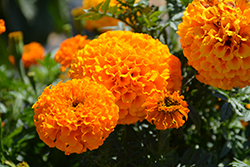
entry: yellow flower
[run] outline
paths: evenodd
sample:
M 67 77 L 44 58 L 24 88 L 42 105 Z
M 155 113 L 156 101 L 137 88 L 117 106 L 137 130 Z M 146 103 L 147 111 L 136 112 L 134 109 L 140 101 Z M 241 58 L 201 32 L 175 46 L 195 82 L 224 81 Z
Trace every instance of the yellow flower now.
M 16 166 L 19 167 L 29 167 L 28 163 L 24 161 L 22 162 L 21 162 Z
M 42 60 L 44 58 L 45 50 L 41 44 L 37 42 L 31 42 L 31 43 L 24 45 L 23 49 L 22 60 L 23 63 L 25 68 L 29 68 L 32 64 L 37 64 L 37 60 Z
M 183 22 L 178 26 L 179 31 L 177 32 L 181 38 L 181 44 L 184 49 L 183 53 L 187 57 L 189 64 L 193 66 L 198 72 L 197 78 L 199 81 L 209 85 L 223 89 L 229 90 L 235 87 L 244 87 L 250 84 L 250 38 L 250 2 L 243 0 L 195 0 L 191 3 L 190 3 L 183 14 Z
M 163 91 L 166 87 L 170 92 L 180 90 L 181 84 L 182 86 L 181 65 L 179 59 L 170 53 L 168 47 L 157 40 L 146 34 L 135 33 L 128 31 L 109 31 L 99 36 L 99 38 L 93 40 L 86 45 L 84 49 L 78 51 L 72 61 L 70 75 L 73 78 L 81 79 L 87 76 L 98 83 L 102 84 L 114 94 L 116 98 L 116 104 L 120 107 L 118 124 L 128 124 L 135 123 L 139 120 L 143 120 L 146 116 L 145 107 L 142 106 L 147 96 L 150 96 L 154 91 L 158 92 Z
M 183 101 L 184 97 L 185 96 L 180 96 L 178 92 L 176 91 L 173 93 L 166 91 L 166 93 L 163 92 L 157 93 L 147 98 L 146 102 L 144 105 L 146 108 L 147 114 L 146 118 L 151 124 L 155 124 L 156 125 L 156 129 L 163 130 L 173 128 L 177 128 L 177 129 L 185 123 L 185 121 L 183 118 L 184 116 L 187 121 L 188 117 L 189 109 L 186 107 L 188 106 L 186 101 Z
M 74 37 L 67 39 L 61 43 L 59 50 L 56 52 L 54 60 L 62 65 L 60 69 L 61 69 L 62 73 L 63 72 L 68 68 L 70 67 L 70 64 L 75 53 L 79 50 L 85 47 L 85 46 L 90 40 L 87 39 L 87 36 L 82 36 L 79 34 Z
M 36 103 L 33 106 L 35 114 L 34 119 L 35 126 L 40 138 L 44 142 L 50 147 L 55 147 L 65 152 L 66 156 L 72 153 L 80 153 L 84 152 L 88 149 L 90 150 L 97 149 L 104 141 L 114 129 L 117 124 L 119 107 L 114 102 L 115 98 L 110 91 L 109 91 L 103 86 L 86 78 L 81 80 L 74 79 L 70 80 L 65 83 L 60 82 L 55 86 L 50 86 L 46 87 Z
M 0 19 L 0 34 L 4 33 L 6 31 L 5 22 L 3 19 Z

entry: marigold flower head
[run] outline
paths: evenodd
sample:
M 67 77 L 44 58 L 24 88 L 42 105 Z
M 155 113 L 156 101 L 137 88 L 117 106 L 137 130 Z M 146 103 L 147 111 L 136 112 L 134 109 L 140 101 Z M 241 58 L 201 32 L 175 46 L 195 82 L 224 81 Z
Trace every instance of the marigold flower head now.
M 151 124 L 155 124 L 156 125 L 156 129 L 163 130 L 173 128 L 177 128 L 177 129 L 182 126 L 185 123 L 184 116 L 187 121 L 188 117 L 189 109 L 186 107 L 188 106 L 186 101 L 183 101 L 184 97 L 185 96 L 180 96 L 178 92 L 176 90 L 173 94 L 167 91 L 165 93 L 163 92 L 156 93 L 151 96 L 148 97 L 145 104 L 144 105 L 146 108 L 147 114 L 146 118 Z
M 62 73 L 63 72 L 68 68 L 70 67 L 70 64 L 75 53 L 79 50 L 85 47 L 85 46 L 90 40 L 87 39 L 87 36 L 82 36 L 79 34 L 74 37 L 67 39 L 61 43 L 59 50 L 56 52 L 54 60 L 62 65 L 60 69 L 61 69 Z
M 22 61 L 24 65 L 24 67 L 28 68 L 33 64 L 37 64 L 37 60 L 42 60 L 44 58 L 45 50 L 41 44 L 37 42 L 31 42 L 31 43 L 24 45 L 23 49 L 22 60 Z
M 95 81 L 105 86 L 116 96 L 116 104 L 120 107 L 118 124 L 128 124 L 135 123 L 139 120 L 143 120 L 146 116 L 145 107 L 141 107 L 145 101 L 146 97 L 151 95 L 153 92 L 161 91 L 166 88 L 170 91 L 180 90 L 182 77 L 181 74 L 181 65 L 179 59 L 170 53 L 168 47 L 157 40 L 146 34 L 135 33 L 128 31 L 108 31 L 108 32 L 101 34 L 98 38 L 91 41 L 82 50 L 78 51 L 72 61 L 71 66 L 70 77 L 79 79 L 87 76 L 91 78 Z
M 4 33 L 6 31 L 5 22 L 3 19 L 0 19 L 0 34 Z
M 114 129 L 117 124 L 119 107 L 114 102 L 115 98 L 112 93 L 103 86 L 87 78 L 80 80 L 75 79 L 65 82 L 67 83 L 59 82 L 56 86 L 46 87 L 36 103 L 33 106 L 35 114 L 34 119 L 35 126 L 40 138 L 44 142 L 50 147 L 55 147 L 65 152 L 66 156 L 72 153 L 80 153 L 84 152 L 88 149 L 90 150 L 97 149 L 104 141 Z
M 177 32 L 181 38 L 181 44 L 184 49 L 183 53 L 187 58 L 189 62 L 198 72 L 197 78 L 199 81 L 209 85 L 223 89 L 229 90 L 235 87 L 244 87 L 250 84 L 250 53 L 249 55 L 250 47 L 250 2 L 243 0 L 195 0 L 191 3 L 190 3 L 183 14 L 183 22 L 178 26 L 179 31 Z

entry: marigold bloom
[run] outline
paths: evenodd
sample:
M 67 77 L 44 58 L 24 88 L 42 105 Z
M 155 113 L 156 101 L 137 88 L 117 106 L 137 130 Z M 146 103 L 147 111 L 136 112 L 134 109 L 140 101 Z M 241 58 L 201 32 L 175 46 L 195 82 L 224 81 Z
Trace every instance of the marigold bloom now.
M 178 92 L 176 90 L 173 94 L 167 91 L 164 93 L 165 92 L 156 93 L 152 96 L 149 96 L 144 106 L 146 106 L 147 115 L 146 118 L 151 124 L 155 124 L 156 125 L 156 129 L 163 130 L 173 128 L 177 128 L 177 129 L 185 123 L 185 119 L 184 121 L 183 118 L 184 116 L 187 121 L 188 117 L 189 109 L 186 107 L 188 106 L 186 101 L 183 101 L 184 97 L 185 96 L 180 96 Z
M 22 60 L 23 63 L 25 68 L 29 68 L 32 64 L 37 64 L 37 60 L 42 60 L 44 58 L 45 50 L 41 44 L 37 42 L 31 42 L 31 43 L 24 45 L 23 49 Z
M 146 34 L 135 33 L 128 31 L 108 31 L 108 32 L 101 34 L 98 39 L 94 39 L 86 45 L 84 49 L 78 51 L 72 61 L 71 66 L 70 74 L 72 78 L 83 78 L 87 76 L 99 83 L 102 84 L 112 91 L 116 98 L 116 103 L 120 108 L 118 124 L 128 124 L 135 123 L 139 120 L 143 120 L 146 116 L 145 107 L 141 107 L 145 101 L 146 97 L 151 95 L 153 92 L 162 91 L 165 87 L 170 91 L 180 90 L 182 77 L 181 74 L 181 65 L 179 59 L 170 53 L 168 47 L 157 40 Z
M 35 126 L 40 138 L 44 142 L 50 147 L 55 147 L 65 152 L 66 156 L 72 153 L 80 153 L 84 152 L 88 149 L 90 150 L 97 149 L 104 141 L 114 129 L 117 124 L 119 108 L 114 102 L 115 98 L 112 93 L 103 86 L 87 78 L 80 80 L 74 79 L 70 80 L 65 83 L 59 82 L 56 86 L 46 87 L 36 103 L 33 106 L 35 114 L 34 119 Z
M 191 3 L 190 3 L 183 14 L 183 22 L 179 26 L 179 31 L 177 32 L 181 38 L 181 44 L 184 49 L 184 54 L 187 58 L 190 64 L 200 73 L 196 76 L 199 81 L 209 85 L 223 89 L 230 90 L 234 87 L 244 87 L 250 84 L 250 53 L 249 55 L 250 47 L 250 2 L 243 0 L 195 0 Z
M 74 37 L 67 39 L 61 43 L 60 47 L 56 54 L 55 53 L 55 58 L 54 58 L 56 62 L 60 63 L 62 65 L 60 69 L 61 69 L 62 73 L 63 72 L 68 68 L 70 67 L 70 64 L 75 53 L 79 50 L 85 47 L 85 46 L 90 40 L 87 39 L 87 36 L 82 36 L 79 34 Z
M 0 19 L 0 34 L 4 33 L 6 31 L 5 22 L 3 19 Z

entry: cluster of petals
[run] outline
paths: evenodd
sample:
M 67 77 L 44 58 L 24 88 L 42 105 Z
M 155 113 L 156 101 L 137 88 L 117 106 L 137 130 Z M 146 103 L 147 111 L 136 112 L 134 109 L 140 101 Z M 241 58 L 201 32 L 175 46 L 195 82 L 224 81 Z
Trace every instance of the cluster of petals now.
M 41 60 L 43 59 L 45 54 L 45 50 L 41 44 L 37 42 L 31 42 L 31 43 L 24 45 L 23 50 L 22 59 L 21 57 L 24 66 L 25 68 L 29 68 L 32 64 L 37 64 L 38 62 L 36 61 Z
M 189 64 L 193 66 L 198 72 L 197 78 L 199 81 L 209 85 L 223 89 L 230 90 L 234 87 L 242 88 L 250 84 L 250 38 L 250 2 L 246 0 L 195 0 L 191 3 L 190 3 L 183 14 L 183 22 L 179 24 L 177 33 L 181 36 L 180 40 L 184 55 L 188 60 Z
M 66 156 L 72 153 L 80 153 L 84 152 L 88 149 L 90 150 L 97 149 L 104 141 L 114 129 L 117 124 L 119 108 L 114 102 L 115 98 L 112 93 L 103 86 L 87 78 L 79 80 L 78 79 L 68 80 L 66 83 L 60 82 L 55 86 L 50 86 L 46 87 L 36 103 L 33 106 L 35 114 L 34 117 L 35 126 L 41 140 L 50 147 L 55 147 L 65 152 Z
M 72 60 L 75 53 L 79 50 L 85 47 L 85 45 L 91 40 L 87 39 L 87 36 L 85 36 L 87 35 L 83 36 L 79 34 L 75 36 L 67 39 L 60 44 L 60 48 L 58 50 L 55 55 L 54 60 L 62 65 L 60 69 L 63 72 L 68 68 L 70 67 L 70 64 Z
M 81 79 L 87 76 L 93 80 L 103 85 L 113 93 L 116 98 L 116 104 L 120 107 L 118 124 L 131 124 L 144 119 L 146 115 L 145 107 L 141 106 L 145 103 L 146 98 L 154 92 L 158 92 L 162 91 L 166 88 L 171 92 L 179 90 L 182 84 L 181 65 L 179 59 L 170 53 L 168 47 L 157 40 L 146 34 L 136 33 L 128 31 L 108 31 L 108 32 L 101 34 L 98 38 L 91 41 L 81 50 L 76 53 L 71 64 L 70 74 L 71 78 Z
M 5 22 L 3 19 L 0 19 L 0 34 L 4 33 L 6 31 Z
M 146 108 L 147 115 L 146 117 L 147 121 L 156 126 L 156 129 L 161 130 L 169 129 L 173 128 L 177 128 L 177 129 L 182 126 L 185 122 L 184 117 L 187 121 L 189 111 L 187 102 L 183 100 L 185 96 L 179 95 L 178 91 L 173 91 L 175 92 L 171 93 L 168 91 L 163 91 L 153 94 L 152 96 L 148 97 L 145 104 L 144 105 Z

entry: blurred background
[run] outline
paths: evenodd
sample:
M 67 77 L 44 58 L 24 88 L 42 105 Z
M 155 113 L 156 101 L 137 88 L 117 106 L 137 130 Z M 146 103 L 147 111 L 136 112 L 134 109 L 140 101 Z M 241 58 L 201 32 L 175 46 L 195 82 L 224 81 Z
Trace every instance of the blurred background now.
M 82 0 L 0 0 L 0 19 L 5 19 L 6 32 L 0 35 L 0 64 L 9 64 L 8 59 L 8 55 L 6 50 L 7 46 L 7 39 L 9 33 L 15 31 L 22 31 L 24 38 L 24 45 L 33 41 L 41 43 L 45 48 L 47 53 L 58 47 L 61 42 L 66 39 L 66 35 L 63 30 L 63 26 L 68 23 L 72 24 L 73 20 L 71 14 L 71 10 L 76 7 L 82 5 Z M 73 34 L 75 31 L 73 28 Z

